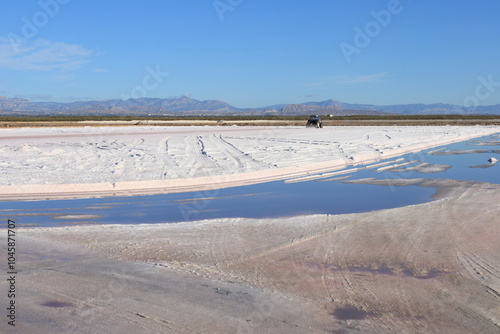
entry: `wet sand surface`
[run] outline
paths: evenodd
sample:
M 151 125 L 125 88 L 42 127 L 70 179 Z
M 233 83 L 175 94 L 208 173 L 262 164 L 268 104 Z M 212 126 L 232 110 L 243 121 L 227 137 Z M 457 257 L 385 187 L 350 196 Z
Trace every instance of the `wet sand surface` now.
M 491 184 L 483 183 L 470 184 L 458 183 L 440 199 L 430 203 L 360 214 L 303 216 L 277 219 L 224 219 L 157 225 L 108 225 L 18 229 L 18 287 L 18 315 L 15 328 L 0 327 L 7 333 L 329 333 L 500 333 L 500 190 Z M 0 289 L 7 290 L 7 281 L 1 281 Z

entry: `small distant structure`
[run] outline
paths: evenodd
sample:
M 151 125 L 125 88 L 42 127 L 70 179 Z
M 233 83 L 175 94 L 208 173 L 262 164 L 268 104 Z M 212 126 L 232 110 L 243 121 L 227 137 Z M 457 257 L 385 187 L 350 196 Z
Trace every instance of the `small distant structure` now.
M 498 161 L 496 158 L 492 157 L 489 159 L 487 160 L 492 164 L 493 164 Z

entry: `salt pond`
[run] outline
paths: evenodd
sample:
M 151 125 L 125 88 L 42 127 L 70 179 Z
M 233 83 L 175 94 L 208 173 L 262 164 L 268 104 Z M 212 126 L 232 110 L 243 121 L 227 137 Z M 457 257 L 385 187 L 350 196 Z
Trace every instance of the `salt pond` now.
M 261 218 L 282 217 L 306 214 L 336 214 L 362 212 L 398 207 L 430 201 L 436 189 L 416 185 L 404 186 L 387 186 L 345 183 L 354 180 L 371 178 L 382 179 L 413 179 L 417 178 L 479 181 L 496 184 L 500 184 L 500 174 L 498 165 L 488 163 L 489 157 L 495 157 L 500 160 L 500 135 L 494 135 L 404 155 L 398 159 L 391 159 L 366 166 L 356 166 L 351 173 L 327 173 L 303 178 L 207 191 L 173 194 L 134 197 L 44 201 L 0 202 L 0 215 L 16 221 L 19 226 L 59 226 L 79 224 L 117 224 L 164 223 L 230 217 Z

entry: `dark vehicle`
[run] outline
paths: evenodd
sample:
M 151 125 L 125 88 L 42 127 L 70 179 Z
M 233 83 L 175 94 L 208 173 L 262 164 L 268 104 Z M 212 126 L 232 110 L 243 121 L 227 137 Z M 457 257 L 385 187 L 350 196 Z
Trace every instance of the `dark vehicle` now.
M 316 115 L 312 115 L 307 122 L 306 127 L 310 127 L 321 128 L 323 127 L 323 124 L 320 116 Z

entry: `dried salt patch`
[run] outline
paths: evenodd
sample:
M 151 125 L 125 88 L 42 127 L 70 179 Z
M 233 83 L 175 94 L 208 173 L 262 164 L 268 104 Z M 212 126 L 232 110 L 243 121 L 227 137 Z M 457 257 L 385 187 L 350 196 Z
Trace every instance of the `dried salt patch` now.
M 446 149 L 446 147 L 442 147 L 444 148 L 441 148 L 427 152 L 426 154 L 433 154 L 437 152 L 442 151 Z
M 395 160 L 384 162 L 379 163 L 365 166 L 366 169 L 375 168 L 388 165 L 391 164 L 403 161 L 405 160 L 404 158 L 400 158 Z
M 52 156 L 55 155 L 60 155 L 67 154 L 67 152 L 63 149 L 59 148 L 55 148 L 57 149 L 54 149 L 49 152 L 43 152 L 42 155 Z
M 295 183 L 308 181 L 320 179 L 338 175 L 347 174 L 355 172 L 359 170 L 361 168 L 353 168 L 339 171 L 320 174 L 313 175 L 302 177 L 290 179 L 285 180 L 284 183 Z
M 21 153 L 22 152 L 31 152 L 40 151 L 40 149 L 36 147 L 28 145 L 25 145 L 20 148 Z
M 283 182 L 285 183 L 295 183 L 309 181 L 319 179 L 323 177 L 320 175 L 311 175 L 313 176 L 309 176 L 292 179 L 288 179 Z
M 75 220 L 82 219 L 80 220 L 94 219 L 104 217 L 101 215 L 102 216 L 98 215 L 63 215 L 59 216 L 56 216 L 52 218 L 59 219 L 68 219 Z
M 391 165 L 384 167 L 378 168 L 377 171 L 379 172 L 384 171 L 401 167 L 417 162 L 419 161 L 413 160 L 411 161 L 410 161 L 403 163 Z

